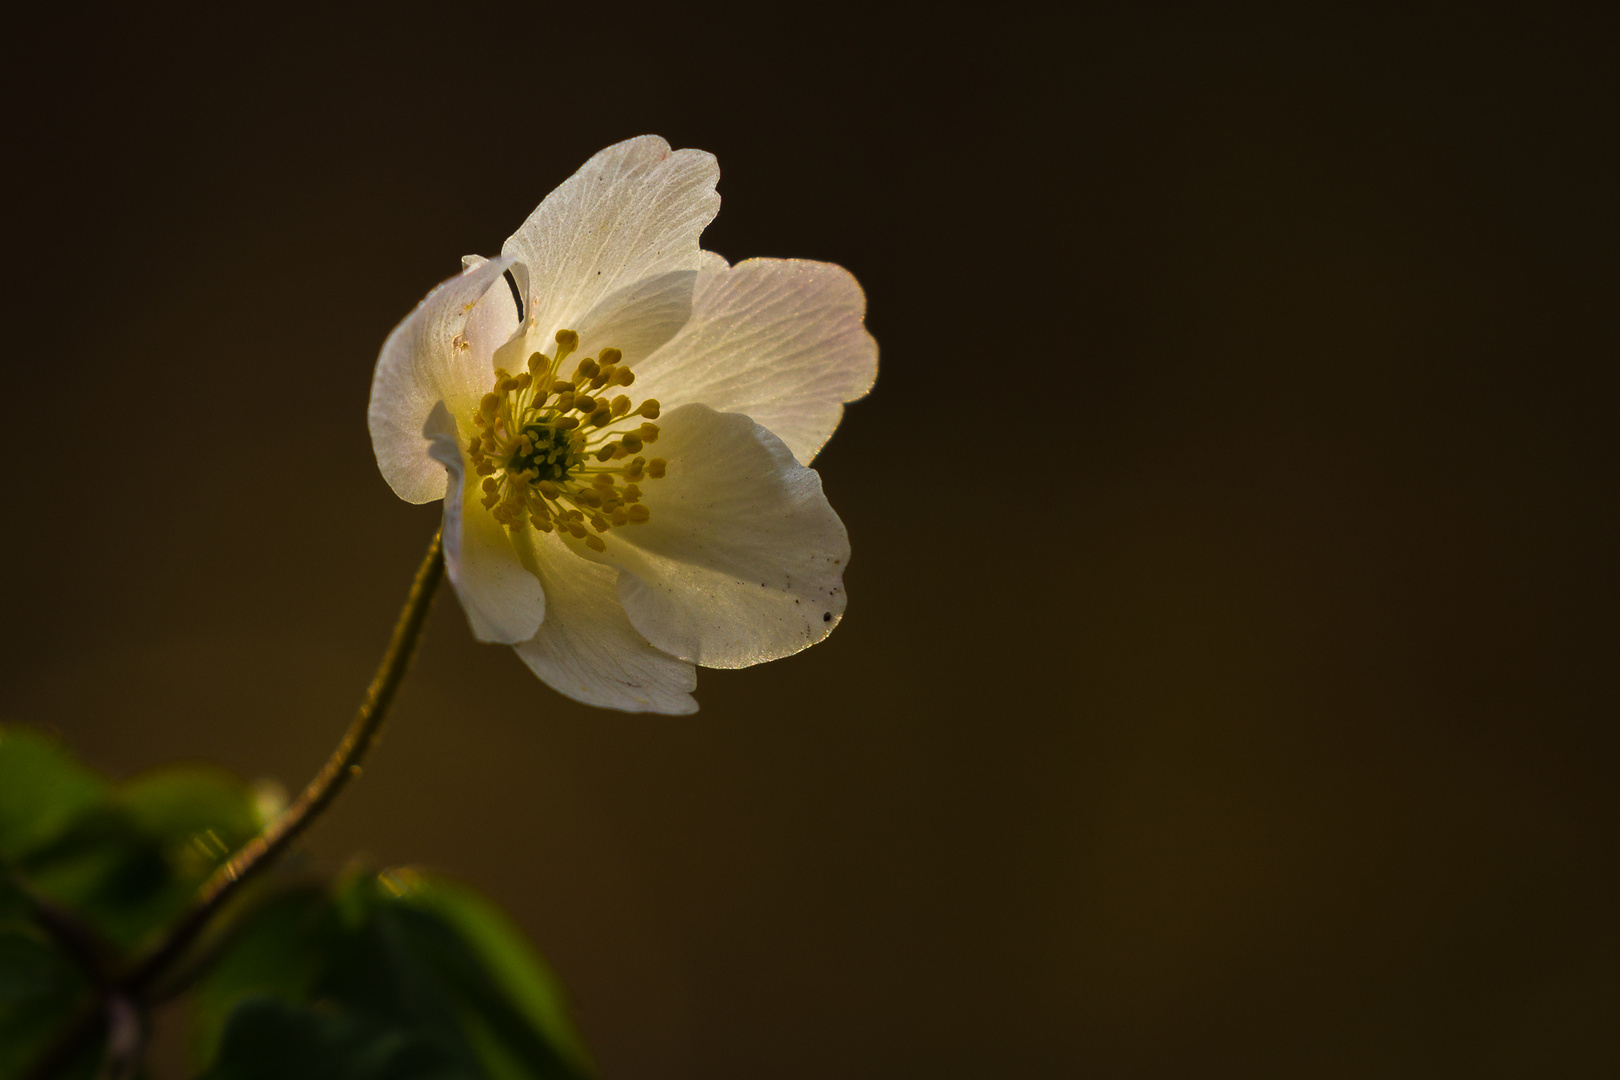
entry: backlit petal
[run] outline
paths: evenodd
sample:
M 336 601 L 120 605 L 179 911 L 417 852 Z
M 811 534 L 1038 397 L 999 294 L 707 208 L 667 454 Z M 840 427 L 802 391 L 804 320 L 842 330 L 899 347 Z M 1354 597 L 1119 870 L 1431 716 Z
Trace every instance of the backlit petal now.
M 718 166 L 713 156 L 698 150 L 672 151 L 662 138 L 645 136 L 621 142 L 598 153 L 546 198 L 503 247 L 503 253 L 522 261 L 520 280 L 542 336 L 547 339 L 559 328 L 569 327 L 605 297 L 642 279 L 676 270 L 699 269 L 698 236 L 718 211 Z
M 553 534 L 529 533 L 547 598 L 546 618 L 532 639 L 516 647 L 518 655 L 545 683 L 569 697 L 589 705 L 639 712 L 681 714 L 695 712 L 698 705 L 690 695 L 697 681 L 694 667 L 655 649 L 633 628 L 615 592 L 615 570 L 578 557 Z
M 476 637 L 487 642 L 514 644 L 530 639 L 546 613 L 546 597 L 536 576 L 524 565 L 508 531 L 478 502 L 480 478 L 466 470 L 455 423 L 443 403 L 434 408 L 424 433 L 431 439 L 430 453 L 443 467 L 445 476 L 443 538 L 446 569 Z
M 443 471 L 429 458 L 424 426 L 435 405 L 449 397 L 457 400 L 463 395 L 467 369 L 479 362 L 470 349 L 462 347 L 471 309 L 489 292 L 500 298 L 508 289 L 501 277 L 510 260 L 488 260 L 439 285 L 388 335 L 376 365 L 368 411 L 368 423 L 380 471 L 397 495 L 411 503 L 425 503 L 444 496 Z M 489 352 L 483 353 L 482 363 L 489 364 Z M 513 308 L 509 295 L 505 297 L 508 308 Z
M 623 363 L 630 364 L 647 357 L 674 337 L 690 319 L 694 289 L 698 276 L 697 271 L 674 271 L 639 280 L 603 298 L 571 328 L 580 334 L 580 356 L 597 356 L 604 347 L 619 348 L 623 356 Z
M 689 404 L 667 415 L 655 450 L 668 461 L 667 476 L 641 485 L 651 521 L 612 530 L 603 559 L 622 569 L 618 592 L 631 623 L 656 648 L 706 667 L 742 667 L 788 655 L 821 640 L 837 625 L 846 604 L 841 578 L 850 551 L 845 528 L 822 494 L 819 475 L 799 464 L 782 441 L 746 416 Z
M 717 410 L 746 413 L 781 439 L 801 463 L 809 464 L 840 422 L 844 403 L 862 397 L 874 385 L 878 346 L 864 326 L 865 297 L 854 277 L 837 265 L 801 260 L 753 259 L 725 269 L 710 256 L 695 293 L 692 318 L 670 343 L 635 366 L 637 397 L 656 397 L 666 409 L 698 401 Z

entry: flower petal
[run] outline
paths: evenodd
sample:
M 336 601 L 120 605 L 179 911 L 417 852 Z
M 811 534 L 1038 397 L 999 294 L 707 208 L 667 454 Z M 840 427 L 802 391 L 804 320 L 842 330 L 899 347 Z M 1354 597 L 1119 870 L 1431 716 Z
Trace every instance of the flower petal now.
M 492 388 L 495 353 L 518 335 L 521 325 L 518 302 L 504 279 L 490 288 L 468 313 L 463 338 L 467 347 L 454 350 L 449 358 L 450 371 L 446 374 L 446 401 L 455 416 L 467 415 L 476 409 L 478 401 Z
M 444 490 L 443 542 L 446 568 L 476 637 L 483 641 L 510 644 L 526 641 L 534 635 L 546 613 L 546 596 L 537 577 L 525 564 L 509 533 L 480 505 L 479 477 L 466 471 L 455 421 L 442 401 L 434 407 L 423 433 L 431 440 L 429 454 L 443 465 L 447 478 Z
M 654 646 L 675 656 L 709 667 L 742 667 L 789 655 L 823 639 L 840 620 L 846 603 L 840 578 L 850 551 L 845 528 L 822 494 L 819 475 L 798 463 L 783 442 L 748 417 L 689 403 L 666 416 L 656 450 L 669 461 L 666 477 L 641 484 L 651 521 L 612 530 L 603 559 L 624 571 L 617 587 L 632 626 Z
M 705 272 L 698 281 L 691 320 L 671 342 L 635 366 L 637 398 L 656 397 L 666 409 L 696 401 L 721 411 L 744 412 L 783 440 L 801 463 L 809 464 L 841 420 L 843 403 L 862 397 L 875 383 L 878 345 L 864 327 L 865 297 L 854 277 L 838 265 L 802 260 L 752 259 L 726 269 L 720 259 L 705 253 Z
M 517 655 L 545 682 L 562 694 L 586 704 L 635 712 L 683 714 L 697 711 L 697 703 L 690 695 L 696 684 L 695 668 L 656 649 L 634 630 L 615 593 L 615 570 L 578 557 L 555 534 L 528 533 L 548 600 L 546 618 L 532 639 L 516 647 Z
M 593 356 L 609 345 L 621 350 L 624 363 L 630 364 L 647 357 L 666 343 L 687 324 L 691 316 L 693 295 L 698 275 L 697 271 L 672 271 L 636 281 L 599 301 L 590 312 L 578 319 L 576 329 L 580 335 L 580 356 Z
M 503 247 L 503 254 L 521 260 L 519 281 L 543 339 L 564 328 L 592 309 L 602 298 L 641 279 L 676 270 L 697 270 L 699 263 L 698 236 L 719 210 L 718 167 L 713 156 L 698 150 L 671 151 L 666 141 L 654 135 L 624 141 L 598 153 L 546 198 Z
M 489 293 L 492 297 L 483 337 L 493 336 L 493 317 L 503 299 L 508 311 L 516 311 L 502 277 L 511 259 L 484 261 L 436 287 L 386 338 L 374 374 L 368 412 L 368 423 L 379 468 L 392 489 L 405 501 L 420 504 L 444 497 L 443 471 L 429 459 L 423 428 L 435 405 L 449 397 L 459 400 L 467 377 L 464 370 L 477 363 L 472 348 L 461 348 L 474 306 Z M 481 357 L 488 370 L 489 352 Z

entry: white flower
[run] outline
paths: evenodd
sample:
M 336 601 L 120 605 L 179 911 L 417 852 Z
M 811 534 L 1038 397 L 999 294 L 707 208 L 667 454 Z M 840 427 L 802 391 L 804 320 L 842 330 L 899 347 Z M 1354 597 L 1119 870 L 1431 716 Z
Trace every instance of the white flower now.
M 380 470 L 398 496 L 416 504 L 443 498 L 446 569 L 478 638 L 511 645 L 539 678 L 576 701 L 632 711 L 692 712 L 696 665 L 732 669 L 785 656 L 822 640 L 841 619 L 848 536 L 808 465 L 839 423 L 843 403 L 864 396 L 875 379 L 877 346 L 863 326 L 865 298 L 852 276 L 834 264 L 757 258 L 733 266 L 698 247 L 698 235 L 718 211 L 716 160 L 649 135 L 602 150 L 544 200 L 494 259 L 466 258 L 462 274 L 438 286 L 389 336 L 377 361 L 368 422 Z

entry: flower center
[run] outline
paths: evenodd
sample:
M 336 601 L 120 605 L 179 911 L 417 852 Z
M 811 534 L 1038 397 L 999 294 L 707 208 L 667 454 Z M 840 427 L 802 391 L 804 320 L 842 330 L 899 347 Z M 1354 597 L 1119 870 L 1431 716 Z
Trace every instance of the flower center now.
M 474 430 L 467 452 L 477 474 L 484 477 L 482 505 L 504 526 L 516 533 L 527 525 L 548 533 L 557 528 L 598 552 L 606 550 L 601 534 L 615 527 L 645 523 L 651 514 L 641 502 L 640 483 L 665 476 L 666 461 L 635 455 L 659 437 L 659 402 L 650 398 L 635 407 L 628 396 L 611 391 L 633 384 L 633 372 L 619 365 L 620 349 L 603 348 L 599 360 L 588 357 L 579 361 L 569 379 L 558 378 L 561 363 L 578 347 L 578 334 L 568 329 L 556 333 L 556 356 L 531 353 L 527 371 L 513 375 L 497 367 L 492 391 L 484 395 L 472 419 Z

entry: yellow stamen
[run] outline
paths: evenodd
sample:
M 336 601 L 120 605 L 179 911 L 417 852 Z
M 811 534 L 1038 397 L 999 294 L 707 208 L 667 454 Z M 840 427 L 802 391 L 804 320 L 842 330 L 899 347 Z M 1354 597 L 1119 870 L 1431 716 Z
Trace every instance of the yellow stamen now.
M 621 419 L 659 416 L 659 403 L 650 399 L 637 407 L 627 395 L 597 397 L 586 391 L 611 386 L 629 386 L 634 380 L 618 349 L 603 349 L 599 361 L 588 357 L 579 361 L 572 379 L 557 378 L 557 366 L 579 347 L 578 335 L 569 329 L 556 333 L 556 357 L 533 351 L 518 374 L 495 368 L 492 391 L 482 396 L 471 419 L 473 431 L 467 442 L 467 460 L 480 481 L 481 503 L 496 521 L 516 533 L 527 526 L 542 532 L 559 531 L 599 552 L 606 549 L 601 536 L 614 528 L 646 522 L 651 518 L 638 483 L 664 475 L 664 459 L 628 458 L 657 437 L 657 425 L 642 422 L 635 431 L 620 433 L 609 430 Z

